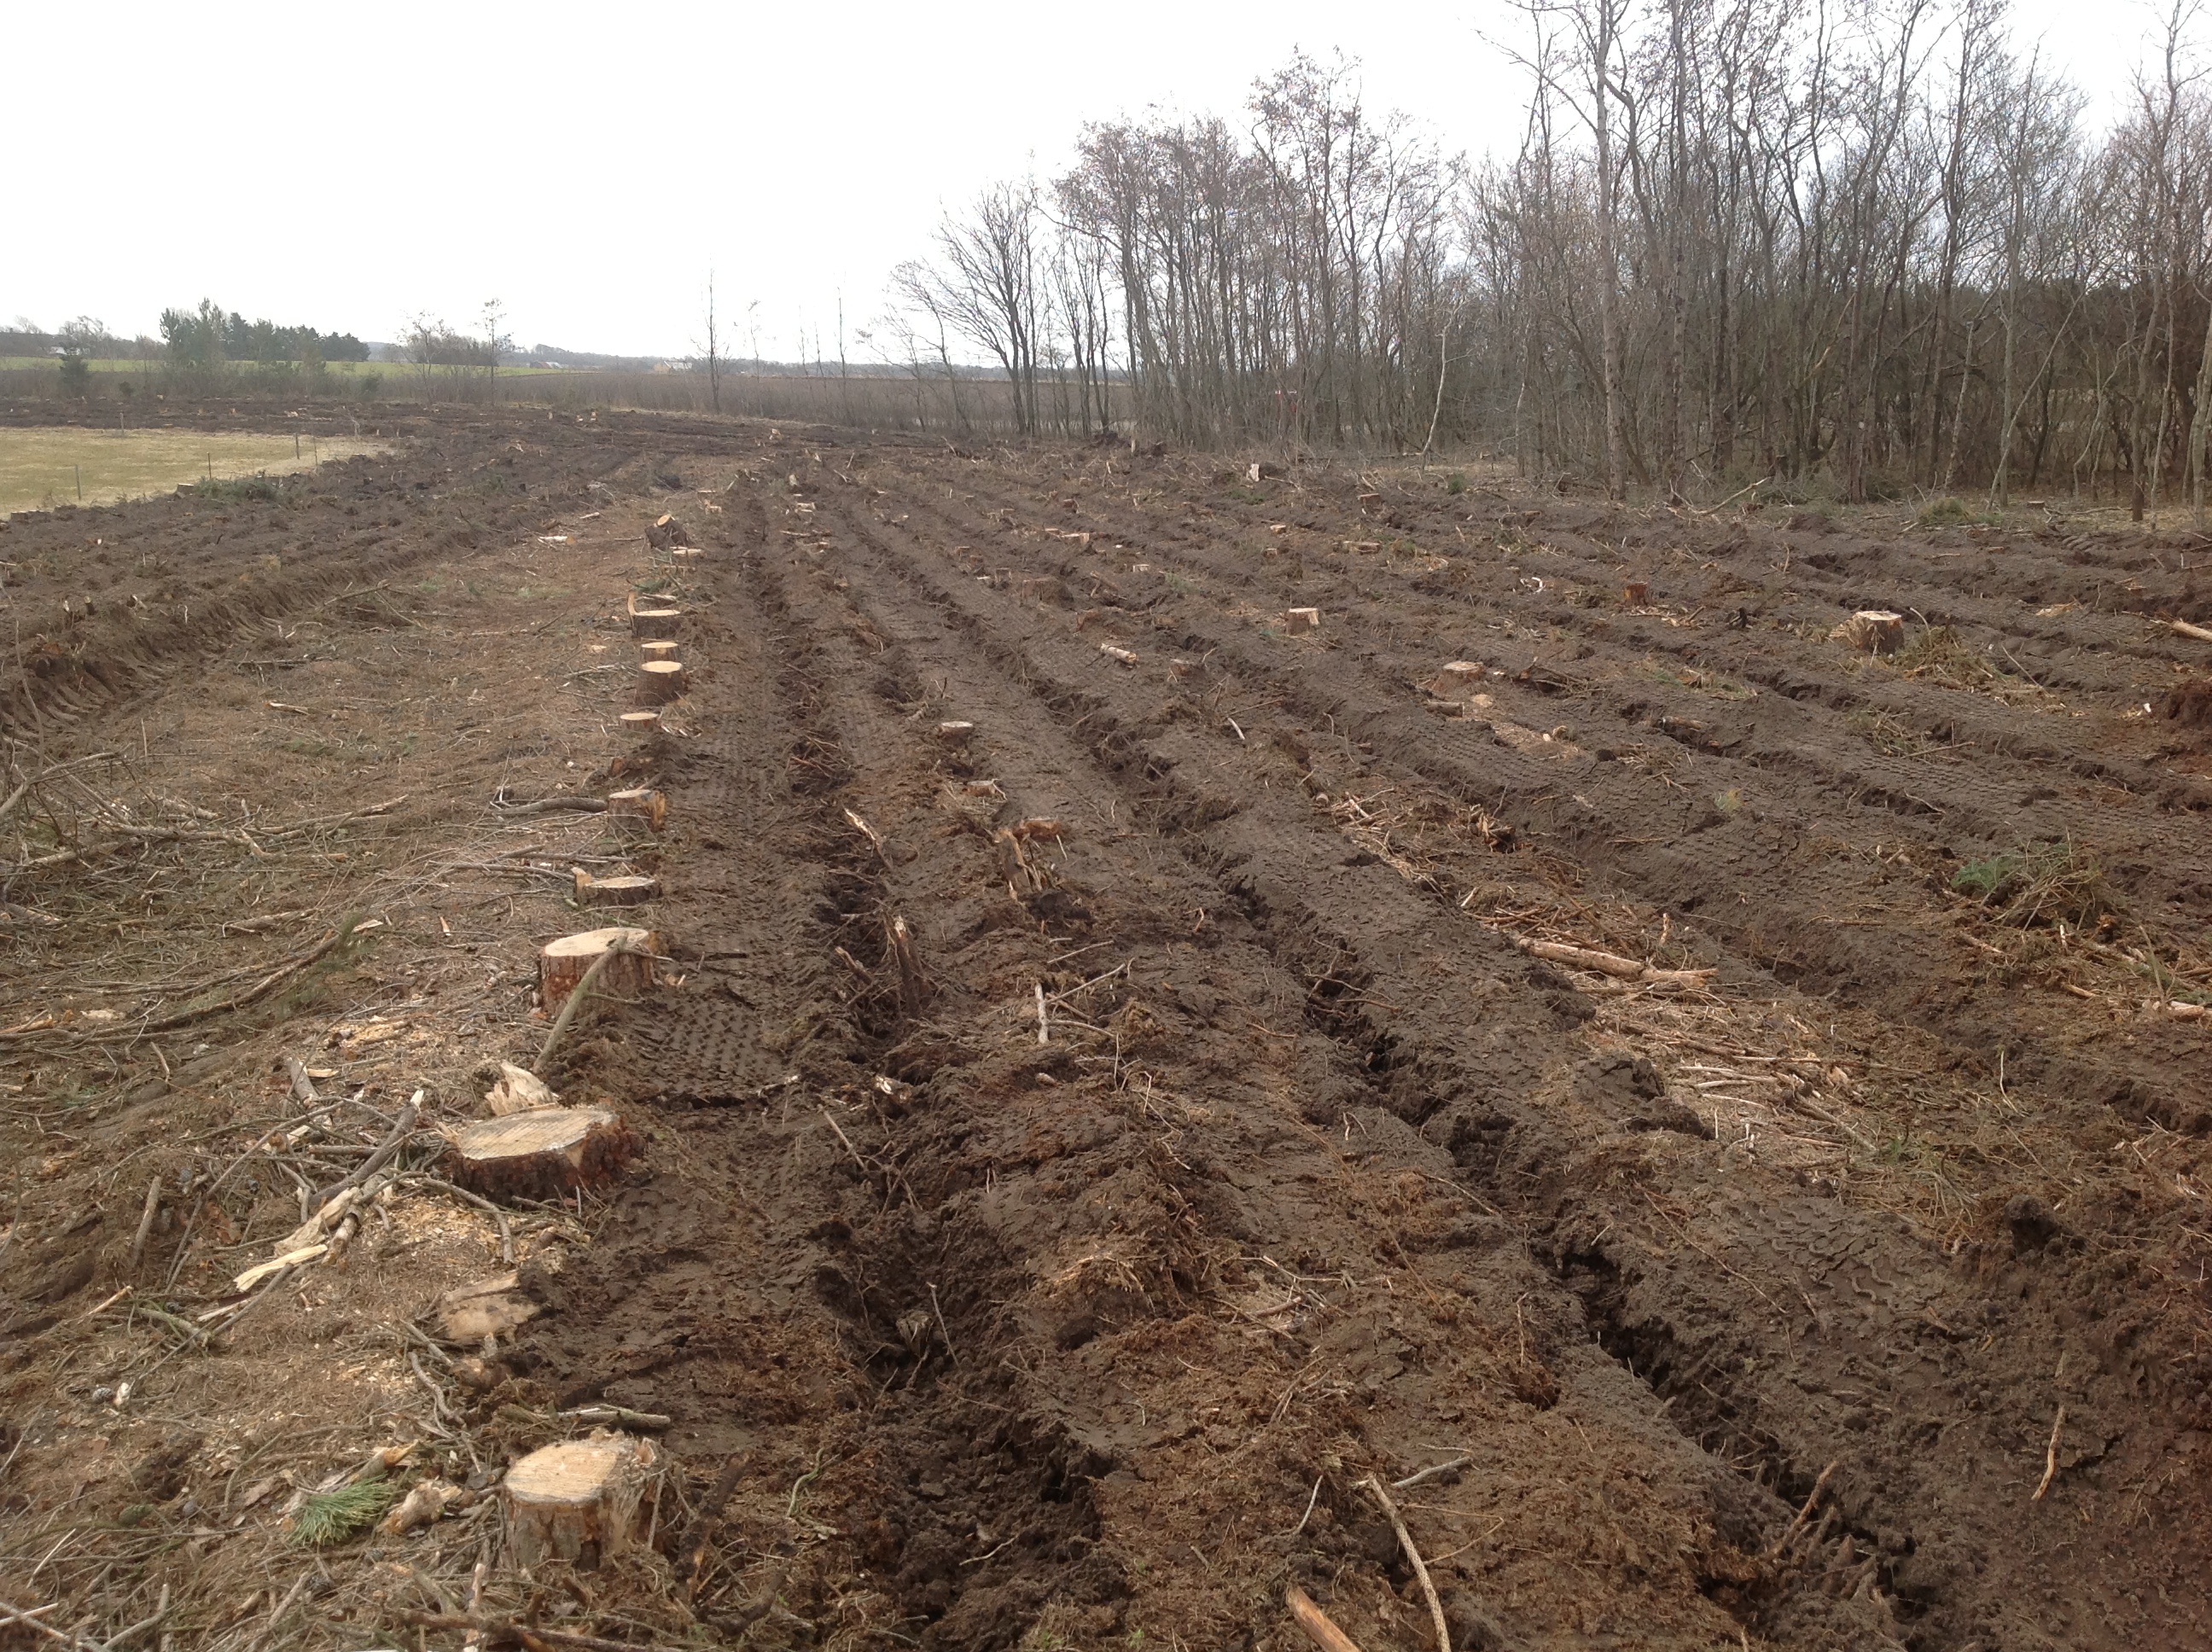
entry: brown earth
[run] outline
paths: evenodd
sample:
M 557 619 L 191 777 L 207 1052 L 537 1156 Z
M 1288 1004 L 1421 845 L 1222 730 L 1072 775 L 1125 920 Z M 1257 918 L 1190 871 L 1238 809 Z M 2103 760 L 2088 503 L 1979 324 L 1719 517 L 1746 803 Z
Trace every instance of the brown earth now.
M 2206 683 L 2197 539 L 2082 530 L 2056 508 L 2008 530 L 1607 507 L 1400 465 L 1246 479 L 1241 465 L 1106 447 L 976 453 L 822 429 L 520 414 L 410 418 L 399 452 L 238 503 L 188 499 L 10 523 L 0 566 L 22 645 L 3 714 L 40 811 L 17 811 L 0 1029 L 11 1223 L 0 1243 L 2 1599 L 101 1636 L 148 1617 L 166 1583 L 179 1645 L 351 1644 L 465 1601 L 481 1557 L 489 1607 L 636 1644 L 1291 1647 L 1284 1588 L 1301 1584 L 1369 1651 L 1435 1643 L 1420 1587 L 1365 1481 L 1392 1482 L 1457 1647 L 2207 1645 L 2209 984 Z M 542 1308 L 474 1389 L 406 1321 L 503 1255 L 489 1217 L 411 1181 L 363 1260 L 309 1270 L 203 1350 L 137 1312 L 202 1313 L 299 1218 L 270 1125 L 301 1117 L 271 1062 L 310 1053 L 351 1096 L 316 1182 L 360 1156 L 416 1086 L 441 1121 L 476 1114 L 487 1062 L 532 1060 L 531 951 L 567 928 L 566 866 L 624 859 L 589 817 L 490 805 L 653 779 L 668 793 L 661 989 L 598 1019 L 546 1076 L 569 1097 L 619 1105 L 647 1149 L 603 1201 L 509 1217 L 521 1288 Z M 653 1552 L 597 1576 L 505 1571 L 483 1509 L 304 1561 L 255 1477 L 304 1486 L 395 1440 L 478 1482 L 592 1403 L 668 1416 Z M 634 576 L 684 599 L 692 691 L 646 750 L 619 734 Z M 382 920 L 255 1002 L 159 1031 L 217 971 L 251 984 L 363 912 Z M 1908 616 L 1902 653 L 1860 656 L 1829 633 L 1868 607 Z M 696 568 L 651 573 L 644 529 L 672 510 L 707 549 Z M 732 1493 L 696 1578 L 670 1559 L 727 1464 Z M 141 1198 L 159 1174 L 156 1232 L 132 1270 Z M 51 766 L 103 751 L 87 795 Z M 1433 695 L 1450 660 L 1487 674 Z

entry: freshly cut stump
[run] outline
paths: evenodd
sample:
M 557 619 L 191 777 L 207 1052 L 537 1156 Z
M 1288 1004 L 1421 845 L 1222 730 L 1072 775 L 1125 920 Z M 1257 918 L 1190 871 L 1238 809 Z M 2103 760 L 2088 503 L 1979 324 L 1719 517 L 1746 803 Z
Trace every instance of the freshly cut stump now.
M 635 609 L 631 615 L 633 638 L 641 641 L 672 639 L 676 638 L 681 616 L 681 610 L 674 608 Z
M 641 666 L 639 696 L 644 705 L 663 705 L 679 697 L 687 687 L 685 669 L 680 662 L 672 659 L 648 659 Z
M 975 725 L 969 721 L 954 720 L 941 722 L 936 726 L 935 737 L 939 743 L 951 747 L 965 747 L 970 741 L 975 731 Z
M 1903 615 L 1890 610 L 1861 610 L 1832 629 L 1831 637 L 1862 652 L 1887 655 L 1898 651 L 1903 646 L 1905 629 Z
M 600 879 L 578 868 L 575 872 L 574 895 L 580 904 L 592 907 L 625 907 L 645 903 L 659 897 L 661 889 L 656 878 L 630 873 Z
M 651 954 L 658 951 L 658 937 L 648 930 L 620 926 L 602 928 L 556 938 L 539 950 L 540 1005 L 549 1017 L 556 1014 L 577 984 L 595 963 L 611 951 L 621 954 L 610 958 L 596 980 L 595 991 L 611 997 L 637 997 L 650 990 L 653 983 Z
M 649 546 L 657 551 L 688 545 L 690 537 L 685 527 L 671 514 L 663 514 L 646 531 Z
M 447 1154 L 449 1172 L 459 1185 L 492 1199 L 553 1200 L 574 1189 L 601 1183 L 619 1170 L 638 1151 L 638 1140 L 615 1113 L 605 1108 L 555 1107 L 512 1114 L 470 1124 L 453 1136 Z
M 642 1492 L 659 1454 L 650 1441 L 597 1430 L 585 1439 L 551 1445 L 529 1454 L 511 1467 L 501 1488 L 510 1556 L 515 1565 L 531 1569 L 556 1558 L 588 1570 L 635 1545 Z
M 1282 620 L 1284 629 L 1287 635 L 1303 635 L 1319 629 L 1321 623 L 1321 613 L 1317 608 L 1292 608 L 1285 611 Z
M 619 829 L 633 835 L 659 833 L 665 826 L 668 807 L 665 795 L 653 787 L 633 787 L 610 793 L 606 799 L 609 821 Z
M 634 710 L 620 714 L 619 720 L 627 732 L 641 734 L 648 734 L 657 731 L 660 724 L 660 713 L 657 710 Z
M 1471 695 L 1486 678 L 1486 670 L 1479 662 L 1459 660 L 1446 664 L 1437 675 L 1421 686 L 1431 694 L 1443 699 L 1461 699 Z
M 678 645 L 674 640 L 644 640 L 639 644 L 641 656 L 644 659 L 673 659 L 677 658 Z

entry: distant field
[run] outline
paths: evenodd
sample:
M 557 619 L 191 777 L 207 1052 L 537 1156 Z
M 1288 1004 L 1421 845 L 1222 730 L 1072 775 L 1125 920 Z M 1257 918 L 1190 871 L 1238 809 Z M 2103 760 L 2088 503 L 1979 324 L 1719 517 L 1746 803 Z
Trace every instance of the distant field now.
M 179 431 L 103 431 L 75 427 L 0 428 L 0 514 L 79 501 L 89 505 L 167 492 L 204 477 L 228 478 L 259 473 L 284 475 L 313 469 L 320 462 L 384 452 L 390 444 L 279 435 Z
M 388 377 L 403 374 L 419 374 L 424 369 L 413 363 L 383 361 L 335 361 L 324 363 L 326 373 L 348 375 L 374 372 Z M 124 359 L 97 358 L 88 363 L 94 371 L 100 373 L 158 374 L 165 370 L 164 364 Z M 0 370 L 56 367 L 58 358 L 49 356 L 0 356 Z M 499 376 L 549 374 L 570 369 L 501 362 Z M 433 377 L 480 374 L 481 367 L 434 365 L 428 369 Z M 254 362 L 231 363 L 233 370 L 244 378 L 257 370 Z

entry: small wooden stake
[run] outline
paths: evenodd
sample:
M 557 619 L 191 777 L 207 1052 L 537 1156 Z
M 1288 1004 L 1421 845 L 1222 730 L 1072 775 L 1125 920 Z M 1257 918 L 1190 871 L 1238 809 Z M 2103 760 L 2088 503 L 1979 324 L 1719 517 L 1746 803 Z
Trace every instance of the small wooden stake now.
M 635 1544 L 638 1514 L 646 1482 L 659 1455 L 651 1442 L 623 1435 L 596 1432 L 585 1439 L 551 1445 L 532 1453 L 512 1466 L 501 1489 L 511 1557 L 517 1565 L 529 1569 L 553 1559 L 567 1560 L 581 1570 L 591 1570 Z

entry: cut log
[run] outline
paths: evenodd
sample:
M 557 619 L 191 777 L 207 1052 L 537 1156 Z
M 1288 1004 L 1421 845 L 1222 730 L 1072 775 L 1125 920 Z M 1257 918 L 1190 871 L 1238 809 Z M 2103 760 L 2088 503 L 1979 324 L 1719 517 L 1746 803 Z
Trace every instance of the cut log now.
M 515 1565 L 529 1569 L 557 1558 L 588 1570 L 635 1545 L 643 1494 L 659 1454 L 651 1441 L 597 1430 L 586 1438 L 544 1447 L 525 1456 L 510 1468 L 501 1489 L 510 1557 Z
M 618 720 L 627 732 L 640 734 L 647 734 L 656 732 L 660 725 L 660 713 L 657 710 L 634 710 L 620 714 Z
M 658 937 L 647 930 L 632 927 L 606 927 L 558 938 L 542 947 L 539 957 L 539 1004 L 548 1015 L 556 1014 L 585 973 L 611 951 L 623 955 L 608 958 L 597 980 L 594 990 L 611 997 L 635 997 L 650 990 L 653 981 L 651 954 L 658 951 Z
M 1903 615 L 1889 610 L 1861 610 L 1833 629 L 1830 637 L 1859 651 L 1884 655 L 1896 652 L 1903 646 L 1905 629 Z
M 659 834 L 665 826 L 668 807 L 665 794 L 652 787 L 637 787 L 611 793 L 606 799 L 609 823 L 629 835 Z
M 975 725 L 969 721 L 952 720 L 939 723 L 935 729 L 935 738 L 940 744 L 955 748 L 964 747 L 969 744 L 975 731 Z
M 1316 608 L 1293 608 L 1285 610 L 1281 623 L 1285 634 L 1295 635 L 1306 634 L 1318 629 L 1321 623 L 1320 610 Z
M 447 1157 L 449 1175 L 462 1187 L 495 1199 L 555 1200 L 573 1189 L 603 1183 L 637 1153 L 639 1142 L 616 1114 L 602 1107 L 540 1108 L 480 1121 L 462 1127 L 452 1139 Z
M 637 608 L 630 615 L 633 638 L 641 641 L 676 638 L 682 614 L 678 608 Z
M 503 1337 L 538 1315 L 541 1306 L 519 1291 L 519 1273 L 508 1272 L 455 1288 L 441 1297 L 430 1317 L 436 1336 L 449 1344 L 476 1348 L 487 1336 Z
M 665 704 L 679 697 L 688 687 L 685 668 L 679 661 L 648 659 L 640 666 L 639 700 L 643 706 L 654 706 Z
M 646 660 L 673 660 L 678 657 L 679 646 L 674 640 L 659 639 L 642 640 L 639 645 L 641 656 Z
M 679 547 L 671 550 L 670 554 L 672 559 L 678 561 L 688 561 L 701 558 L 705 554 L 702 549 L 689 547 Z
M 646 903 L 659 897 L 661 890 L 656 878 L 638 874 L 627 874 L 603 878 L 595 878 L 580 867 L 574 869 L 575 897 L 580 904 L 591 907 L 626 907 Z
M 1436 676 L 1421 685 L 1425 691 L 1439 698 L 1449 700 L 1464 700 L 1474 693 L 1486 676 L 1485 667 L 1480 663 L 1466 660 L 1457 660 L 1446 664 Z

